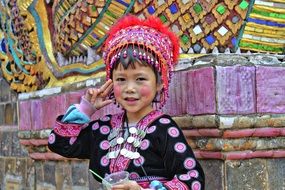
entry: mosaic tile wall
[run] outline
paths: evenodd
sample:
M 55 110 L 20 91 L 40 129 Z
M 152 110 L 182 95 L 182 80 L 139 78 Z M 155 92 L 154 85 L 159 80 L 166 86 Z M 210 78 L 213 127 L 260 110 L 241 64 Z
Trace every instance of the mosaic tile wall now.
M 209 53 L 247 52 L 249 50 L 253 52 L 265 52 L 282 54 L 284 50 L 285 38 L 284 32 L 285 28 L 285 3 L 281 0 L 223 0 L 200 0 L 196 1 L 184 0 L 160 0 L 156 1 L 128 0 L 83 0 L 79 1 L 69 0 L 57 0 L 53 1 L 41 0 L 18 1 L 12 0 L 2 1 L 0 3 L 0 64 L 4 77 L 9 83 L 12 89 L 18 92 L 27 92 L 55 86 L 61 86 L 66 83 L 72 83 L 85 80 L 90 77 L 99 77 L 103 75 L 104 67 L 100 50 L 109 29 L 119 18 L 126 14 L 133 14 L 143 18 L 153 15 L 157 16 L 180 37 L 181 52 L 190 55 Z
M 285 5 L 284 1 L 280 0 L 267 1 L 263 0 L 255 0 L 254 6 L 250 12 L 249 16 L 246 21 L 246 25 L 243 31 L 242 37 L 239 46 L 241 49 L 262 52 L 269 52 L 274 53 L 285 54 Z

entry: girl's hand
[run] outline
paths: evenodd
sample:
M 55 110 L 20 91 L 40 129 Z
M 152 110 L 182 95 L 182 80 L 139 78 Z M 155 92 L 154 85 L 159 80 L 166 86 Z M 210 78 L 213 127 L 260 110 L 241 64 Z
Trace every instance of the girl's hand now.
M 114 185 L 112 188 L 112 190 L 143 190 L 143 188 L 142 188 L 138 185 L 136 181 L 129 181 L 127 182 L 126 182 L 122 184 Z
M 113 88 L 113 83 L 111 79 L 109 79 L 106 83 L 102 85 L 99 89 L 95 88 L 91 88 L 86 91 L 85 98 L 88 101 L 98 110 L 103 107 L 113 102 L 113 100 L 109 99 L 107 99 L 109 94 L 110 94 Z

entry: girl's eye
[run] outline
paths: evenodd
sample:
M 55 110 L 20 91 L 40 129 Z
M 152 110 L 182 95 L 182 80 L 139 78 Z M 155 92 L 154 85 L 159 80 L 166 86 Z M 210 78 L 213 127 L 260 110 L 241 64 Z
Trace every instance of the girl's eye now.
M 137 78 L 138 81 L 142 81 L 147 80 L 147 79 L 143 77 L 141 77 Z
M 122 82 L 120 81 L 125 81 L 125 79 L 123 78 L 116 78 L 116 81 Z

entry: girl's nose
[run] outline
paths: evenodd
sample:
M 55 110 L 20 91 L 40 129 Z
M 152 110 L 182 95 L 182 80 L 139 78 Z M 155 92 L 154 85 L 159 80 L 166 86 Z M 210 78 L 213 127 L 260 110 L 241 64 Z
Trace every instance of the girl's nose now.
M 126 88 L 125 89 L 127 93 L 134 93 L 135 91 L 135 86 L 134 82 L 130 82 L 132 81 L 128 82 L 126 85 Z

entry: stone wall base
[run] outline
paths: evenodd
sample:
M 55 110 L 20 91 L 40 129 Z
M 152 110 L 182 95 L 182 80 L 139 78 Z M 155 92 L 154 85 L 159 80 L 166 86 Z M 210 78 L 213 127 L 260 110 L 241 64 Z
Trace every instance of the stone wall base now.
M 16 157 L 0 157 L 0 189 L 7 190 L 100 190 L 100 184 L 94 180 L 88 171 L 88 161 L 83 160 L 61 161 L 35 161 L 27 157 L 18 158 Z M 279 159 L 263 159 L 233 160 L 200 160 L 201 164 L 205 171 L 206 177 L 206 190 L 246 190 L 250 189 L 255 190 L 285 190 L 285 158 Z

